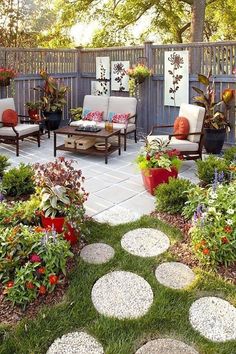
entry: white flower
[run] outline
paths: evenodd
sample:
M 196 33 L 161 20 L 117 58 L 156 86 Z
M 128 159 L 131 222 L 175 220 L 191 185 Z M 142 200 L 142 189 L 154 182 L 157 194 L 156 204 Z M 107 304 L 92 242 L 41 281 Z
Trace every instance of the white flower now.
M 217 193 L 213 192 L 212 193 L 211 191 L 210 196 L 212 199 L 216 199 L 217 197 Z
M 208 202 L 209 204 L 213 204 L 214 202 L 214 200 L 210 199 Z
M 232 225 L 233 223 L 234 222 L 230 219 L 227 219 L 226 221 L 227 225 Z
M 216 212 L 216 208 L 214 207 L 209 207 L 208 210 L 208 212 L 215 213 Z
M 234 210 L 233 209 L 229 209 L 228 208 L 227 213 L 232 215 L 233 213 L 234 215 Z
M 218 187 L 219 188 L 223 188 L 223 184 L 219 184 Z

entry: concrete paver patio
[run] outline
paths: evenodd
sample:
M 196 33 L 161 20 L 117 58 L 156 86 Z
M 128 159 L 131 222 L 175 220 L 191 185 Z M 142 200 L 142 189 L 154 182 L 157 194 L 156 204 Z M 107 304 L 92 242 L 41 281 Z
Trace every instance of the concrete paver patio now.
M 133 140 L 128 140 L 127 150 L 125 153 L 122 148 L 121 156 L 116 152 L 109 156 L 107 165 L 104 164 L 104 157 L 84 155 L 62 151 L 57 151 L 57 156 L 63 156 L 69 159 L 75 160 L 82 171 L 85 178 L 84 186 L 89 195 L 88 201 L 86 203 L 86 211 L 88 216 L 96 216 L 100 213 L 117 205 L 130 211 L 138 213 L 140 216 L 152 212 L 155 207 L 155 198 L 145 191 L 140 173 L 134 161 L 143 143 L 139 141 L 136 145 Z M 41 145 L 39 149 L 35 141 L 27 139 L 20 143 L 20 157 L 15 157 L 15 147 L 11 145 L 0 144 L 0 153 L 9 156 L 12 167 L 17 166 L 20 162 L 33 164 L 37 162 L 42 163 L 53 161 L 53 138 L 49 139 L 45 134 L 42 138 Z M 179 176 L 185 178 L 190 179 L 193 183 L 198 181 L 195 175 L 195 165 L 193 161 L 184 161 Z M 64 138 L 58 137 L 58 143 Z

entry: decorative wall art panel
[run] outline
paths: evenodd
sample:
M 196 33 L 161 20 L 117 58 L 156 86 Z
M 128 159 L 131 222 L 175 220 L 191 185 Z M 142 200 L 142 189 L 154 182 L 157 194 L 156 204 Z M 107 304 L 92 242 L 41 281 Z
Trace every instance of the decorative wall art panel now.
M 127 70 L 129 69 L 130 63 L 129 61 L 112 61 L 111 64 L 111 90 L 114 91 L 129 91 L 129 87 L 128 83 L 129 81 L 129 77 L 126 73 Z
M 110 96 L 110 82 L 108 81 L 91 81 L 91 95 L 100 96 Z
M 96 57 L 96 79 L 99 80 L 110 80 L 110 58 L 108 57 Z
M 189 103 L 189 51 L 169 51 L 165 53 L 165 65 L 164 84 L 165 82 L 164 89 L 164 105 L 171 106 L 180 106 L 181 103 Z

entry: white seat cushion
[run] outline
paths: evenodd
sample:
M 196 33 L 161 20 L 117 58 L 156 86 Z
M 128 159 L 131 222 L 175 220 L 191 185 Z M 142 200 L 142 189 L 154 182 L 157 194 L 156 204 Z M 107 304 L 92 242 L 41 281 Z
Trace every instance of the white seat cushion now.
M 126 132 L 128 133 L 134 130 L 135 130 L 136 127 L 135 124 L 131 123 L 126 126 L 126 124 L 114 123 L 113 124 L 113 128 L 116 129 L 121 129 L 121 133 L 124 133 L 125 126 L 126 128 Z M 81 125 L 85 126 L 87 125 L 91 125 L 91 122 L 92 121 L 81 120 L 79 121 L 74 121 L 70 123 L 70 127 L 71 126 L 77 127 Z M 97 127 L 101 128 L 105 128 L 105 123 L 104 121 L 102 122 L 96 122 Z M 92 122 L 93 125 L 95 123 L 93 122 Z
M 181 140 L 177 139 L 174 137 L 172 137 L 170 141 L 169 148 L 176 149 L 183 152 L 186 151 L 191 151 L 195 152 L 198 151 L 199 145 L 198 143 L 195 143 L 188 140 Z M 163 141 L 167 141 L 169 140 L 168 135 L 150 135 L 146 137 L 149 143 L 150 142 L 156 139 L 160 139 Z
M 20 134 L 18 135 L 21 136 L 33 133 L 39 131 L 39 125 L 37 124 L 19 124 L 15 127 L 16 131 Z M 0 130 L 0 135 L 8 137 L 8 136 L 13 137 L 17 136 L 11 127 L 1 127 Z
M 190 133 L 201 132 L 202 130 L 203 123 L 205 112 L 205 108 L 196 105 L 188 104 L 184 104 L 181 104 L 179 114 L 179 116 L 187 118 L 189 122 L 190 128 Z M 200 140 L 200 135 L 195 135 L 197 136 L 191 135 L 193 136 L 189 135 L 188 137 L 188 141 L 198 143 Z
M 137 99 L 134 97 L 123 97 L 111 96 L 109 97 L 109 101 L 108 114 L 107 119 L 109 119 L 109 114 L 112 113 L 130 113 L 131 117 L 132 116 L 136 114 L 137 104 Z M 134 123 L 135 118 L 134 120 L 134 118 L 129 121 L 130 123 Z
M 83 112 L 86 110 L 103 112 L 103 120 L 107 120 L 108 108 L 109 97 L 105 96 L 100 96 L 86 95 L 84 98 L 83 108 Z
M 2 120 L 2 115 L 5 110 L 10 109 L 15 110 L 15 109 L 14 99 L 12 98 L 3 98 L 5 99 L 0 99 L 0 123 Z

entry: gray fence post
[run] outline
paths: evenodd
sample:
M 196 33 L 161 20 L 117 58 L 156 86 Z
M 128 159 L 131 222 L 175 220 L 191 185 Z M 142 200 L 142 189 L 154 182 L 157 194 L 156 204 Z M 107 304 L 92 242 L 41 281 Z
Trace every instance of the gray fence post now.
M 76 106 L 78 107 L 80 105 L 79 94 L 79 90 L 81 89 L 82 83 L 82 77 L 81 75 L 82 71 L 82 67 L 81 63 L 82 59 L 81 51 L 83 48 L 82 46 L 78 46 L 74 48 L 77 50 L 77 77 L 76 88 L 76 92 L 74 93 L 75 97 Z
M 152 116 L 151 118 L 152 112 L 152 105 L 151 101 L 152 93 L 152 78 L 150 77 L 145 83 L 144 90 L 144 94 L 143 96 L 145 108 L 144 110 L 145 114 L 144 115 L 144 120 L 146 117 L 146 122 L 144 122 L 144 128 L 146 133 L 148 133 L 150 129 L 149 122 L 152 121 Z M 152 69 L 153 67 L 153 53 L 152 48 L 153 42 L 151 41 L 145 41 L 144 44 L 144 55 L 146 59 L 148 68 Z

